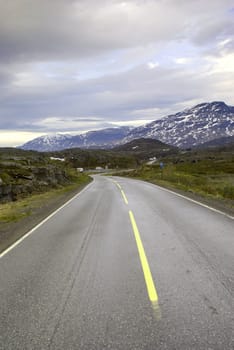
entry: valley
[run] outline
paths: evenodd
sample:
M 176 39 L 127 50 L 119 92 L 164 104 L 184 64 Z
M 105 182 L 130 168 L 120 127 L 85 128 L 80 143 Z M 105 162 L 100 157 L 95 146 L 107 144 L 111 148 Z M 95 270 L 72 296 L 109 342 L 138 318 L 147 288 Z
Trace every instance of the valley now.
M 138 128 L 122 127 L 89 132 L 81 136 L 61 135 L 43 137 L 31 141 L 19 148 L 0 148 L 0 155 L 0 234 L 3 248 L 10 241 L 21 235 L 29 229 L 73 195 L 78 192 L 92 180 L 90 174 L 105 172 L 110 174 L 144 180 L 172 190 L 216 208 L 231 215 L 234 213 L 234 115 L 233 108 L 221 102 L 204 103 L 171 116 L 166 117 Z

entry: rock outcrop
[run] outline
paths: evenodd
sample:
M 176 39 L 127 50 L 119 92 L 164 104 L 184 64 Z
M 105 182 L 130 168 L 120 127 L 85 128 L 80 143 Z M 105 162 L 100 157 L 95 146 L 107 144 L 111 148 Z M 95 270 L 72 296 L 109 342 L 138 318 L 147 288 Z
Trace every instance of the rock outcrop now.
M 42 192 L 50 188 L 55 188 L 60 185 L 64 185 L 70 182 L 70 179 L 65 169 L 63 169 L 55 165 L 51 164 L 42 165 L 34 166 L 22 165 L 22 162 L 17 162 L 0 161 L 0 203 L 5 203 L 11 201 L 16 201 L 18 198 L 27 196 L 28 194 Z

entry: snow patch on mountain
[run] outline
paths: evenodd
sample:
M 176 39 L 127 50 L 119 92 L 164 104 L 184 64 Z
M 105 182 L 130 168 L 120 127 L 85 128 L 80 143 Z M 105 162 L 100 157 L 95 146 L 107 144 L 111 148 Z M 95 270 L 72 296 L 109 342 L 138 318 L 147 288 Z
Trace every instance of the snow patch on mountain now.
M 51 151 L 73 148 L 111 148 L 119 144 L 123 144 L 135 139 L 144 138 L 149 138 L 156 139 L 167 144 L 182 148 L 188 148 L 217 139 L 234 135 L 234 107 L 226 105 L 224 102 L 212 102 L 210 103 L 202 103 L 194 107 L 185 109 L 184 111 L 171 115 L 165 117 L 142 126 L 134 128 L 128 127 L 119 127 L 87 132 L 88 133 L 73 136 L 68 134 L 59 134 L 48 136 L 48 135 L 40 137 L 28 142 L 21 147 L 26 150 Z
M 127 137 L 122 140 L 123 143 L 128 142 L 133 139 L 144 137 L 145 138 L 150 138 L 157 139 L 163 142 L 182 148 L 187 148 L 196 146 L 199 144 L 207 142 L 217 138 L 225 137 L 234 135 L 234 107 L 228 106 L 223 102 L 214 102 L 210 103 L 203 103 L 191 108 L 175 114 L 167 116 L 161 119 L 157 120 L 145 125 L 134 129 Z
M 26 150 L 49 151 L 54 151 L 72 148 L 109 148 L 113 147 L 117 144 L 130 132 L 132 128 L 124 126 L 124 127 L 109 128 L 101 130 L 92 131 L 82 134 L 73 136 L 69 134 L 63 134 L 47 135 L 36 138 L 26 143 L 19 148 Z

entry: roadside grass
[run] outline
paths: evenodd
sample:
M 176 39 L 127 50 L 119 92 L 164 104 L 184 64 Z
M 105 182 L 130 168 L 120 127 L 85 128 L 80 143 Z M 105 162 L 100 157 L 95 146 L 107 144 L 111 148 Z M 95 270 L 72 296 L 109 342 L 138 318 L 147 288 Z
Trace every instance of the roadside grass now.
M 7 223 L 16 222 L 22 219 L 22 218 L 30 216 L 34 211 L 36 209 L 44 206 L 54 199 L 67 193 L 71 192 L 75 190 L 83 187 L 91 181 L 91 179 L 88 175 L 84 174 L 78 174 L 80 175 L 71 174 L 73 175 L 72 180 L 74 181 L 70 184 L 65 186 L 61 186 L 55 189 L 50 190 L 42 193 L 37 194 L 33 194 L 24 198 L 22 198 L 14 202 L 9 202 L 4 204 L 0 204 L 0 222 Z
M 200 195 L 204 197 L 208 197 L 216 199 L 234 201 L 234 162 L 229 160 L 209 160 L 205 159 L 198 162 L 193 163 L 189 161 L 177 164 L 171 163 L 166 164 L 162 170 L 159 165 L 145 165 L 137 169 L 126 174 L 123 173 L 123 176 L 127 176 L 134 177 L 167 187 L 178 189 Z

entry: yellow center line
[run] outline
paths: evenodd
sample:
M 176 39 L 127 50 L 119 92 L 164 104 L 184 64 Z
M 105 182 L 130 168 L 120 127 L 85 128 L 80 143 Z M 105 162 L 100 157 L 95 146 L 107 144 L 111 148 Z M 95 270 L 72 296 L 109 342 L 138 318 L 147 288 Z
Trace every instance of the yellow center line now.
M 121 191 L 122 189 L 120 185 L 117 181 L 113 180 L 112 180 L 117 186 Z
M 117 187 L 121 190 L 122 190 L 122 188 L 119 183 L 116 183 Z
M 135 238 L 142 267 L 146 285 L 148 293 L 149 298 L 155 310 L 159 309 L 158 302 L 158 297 L 157 293 L 152 276 L 147 258 L 145 252 L 143 245 L 137 225 L 133 214 L 131 210 L 130 209 L 129 214 L 130 218 Z
M 128 200 L 123 190 L 122 189 L 121 185 L 116 181 L 114 179 L 113 181 L 120 190 L 125 203 L 128 205 Z
M 143 244 L 140 235 L 134 216 L 131 210 L 129 212 L 130 219 L 132 226 L 137 246 L 141 264 L 144 276 L 147 289 L 148 293 L 149 299 L 151 302 L 154 312 L 156 319 L 159 320 L 161 319 L 161 313 L 160 308 L 158 302 L 158 297 L 155 285 L 152 276 L 148 261 L 145 252 Z M 118 182 L 114 180 L 113 181 L 117 186 L 120 190 L 123 198 L 126 204 L 128 205 L 128 200 L 122 188 Z
M 126 196 L 123 190 L 121 190 L 121 193 L 123 197 L 125 203 L 128 205 L 128 201 Z

